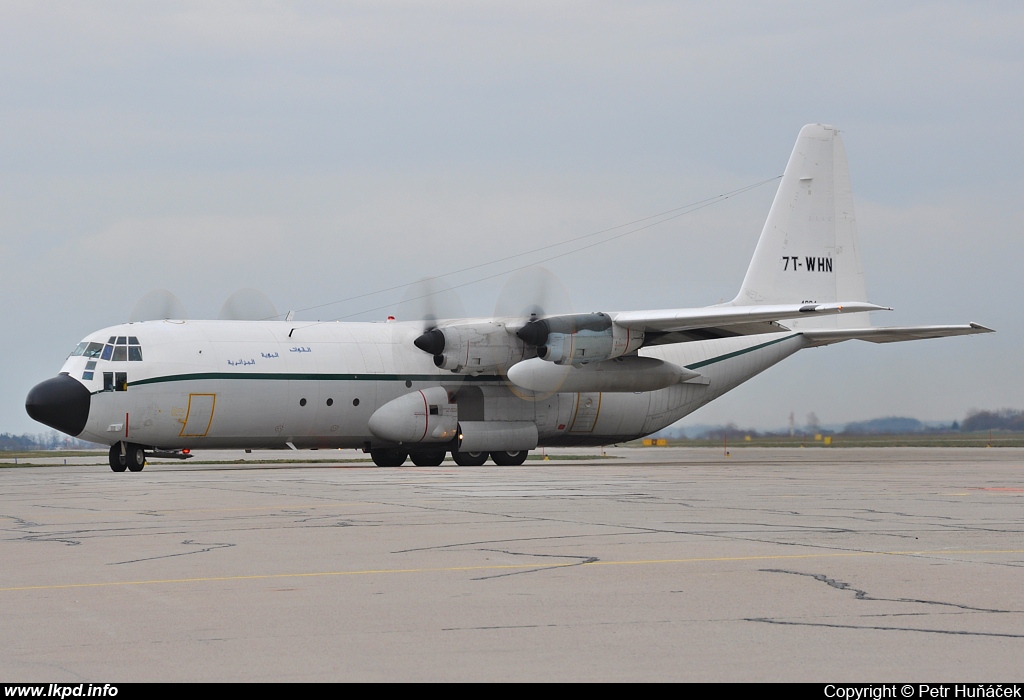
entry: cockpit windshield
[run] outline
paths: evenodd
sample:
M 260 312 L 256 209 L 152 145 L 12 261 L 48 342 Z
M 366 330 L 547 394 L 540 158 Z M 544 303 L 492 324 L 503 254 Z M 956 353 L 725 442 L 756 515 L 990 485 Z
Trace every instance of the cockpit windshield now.
M 92 359 L 98 358 L 103 360 L 120 361 L 132 361 L 139 362 L 143 361 L 141 345 L 136 336 L 111 336 L 106 344 L 98 342 L 81 341 L 72 352 L 71 356 L 82 356 Z
M 77 346 L 71 354 L 71 356 L 84 356 L 88 358 L 96 358 L 100 356 L 103 349 L 103 343 L 83 341 Z

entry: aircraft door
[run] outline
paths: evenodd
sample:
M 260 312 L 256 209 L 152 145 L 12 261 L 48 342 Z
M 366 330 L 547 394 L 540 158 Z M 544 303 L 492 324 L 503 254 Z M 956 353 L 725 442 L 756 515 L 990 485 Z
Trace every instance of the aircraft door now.
M 485 403 L 483 393 L 480 387 L 476 386 L 462 386 L 457 391 L 454 398 L 458 409 L 458 421 L 463 422 L 482 421 L 486 420 L 484 407 Z
M 216 400 L 216 394 L 190 394 L 187 412 L 179 437 L 204 437 L 208 434 L 212 421 Z
M 589 433 L 593 432 L 600 412 L 602 394 L 599 392 L 577 393 L 576 410 L 569 429 L 570 434 Z

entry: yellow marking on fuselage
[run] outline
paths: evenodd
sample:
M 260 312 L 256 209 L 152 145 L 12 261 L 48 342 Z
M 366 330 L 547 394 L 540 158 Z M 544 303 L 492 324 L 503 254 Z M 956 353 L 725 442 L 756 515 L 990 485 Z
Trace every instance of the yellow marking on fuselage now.
M 189 396 L 189 403 L 185 418 L 180 432 L 178 437 L 204 437 L 208 434 L 212 421 L 216 405 L 216 393 L 191 393 Z M 185 433 L 186 429 L 188 428 L 189 418 L 192 412 L 193 406 L 193 399 L 200 398 L 210 398 L 210 414 L 205 426 L 201 432 Z

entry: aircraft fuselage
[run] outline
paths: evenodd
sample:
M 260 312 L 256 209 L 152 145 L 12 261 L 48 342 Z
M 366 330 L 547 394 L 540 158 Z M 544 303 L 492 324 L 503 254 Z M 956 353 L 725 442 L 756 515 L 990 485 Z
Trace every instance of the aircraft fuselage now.
M 299 325 L 281 322 L 235 321 L 151 321 L 110 327 L 90 335 L 82 343 L 95 351 L 69 357 L 60 371 L 89 390 L 88 416 L 78 438 L 109 445 L 122 441 L 162 448 L 372 448 L 397 444 L 372 434 L 368 420 L 380 407 L 404 395 L 439 386 L 444 387 L 458 410 L 458 421 L 530 422 L 537 426 L 538 446 L 599 445 L 634 439 L 665 427 L 806 345 L 799 334 L 790 332 L 645 348 L 640 354 L 699 369 L 700 378 L 656 391 L 535 394 L 516 387 L 498 373 L 457 374 L 435 367 L 430 356 L 414 348 L 411 341 L 421 332 L 418 323 L 330 323 Z M 119 353 L 118 339 L 126 345 Z

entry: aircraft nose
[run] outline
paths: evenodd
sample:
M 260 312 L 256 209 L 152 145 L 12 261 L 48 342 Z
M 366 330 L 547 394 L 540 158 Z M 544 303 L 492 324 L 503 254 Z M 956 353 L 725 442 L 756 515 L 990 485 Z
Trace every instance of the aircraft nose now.
M 72 436 L 77 436 L 84 430 L 89 414 L 91 399 L 90 391 L 79 382 L 66 374 L 60 374 L 33 387 L 26 398 L 26 411 L 34 420 Z

